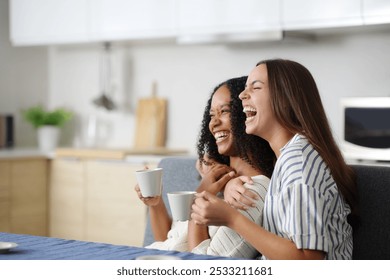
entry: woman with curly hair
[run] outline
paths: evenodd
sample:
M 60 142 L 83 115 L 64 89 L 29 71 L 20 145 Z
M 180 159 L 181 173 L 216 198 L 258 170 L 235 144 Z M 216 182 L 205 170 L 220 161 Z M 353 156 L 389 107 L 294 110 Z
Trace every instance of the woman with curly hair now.
M 231 101 L 222 104 L 226 107 L 221 107 L 221 115 L 227 115 L 230 122 L 230 132 L 233 136 L 231 143 L 231 149 L 235 150 L 235 155 L 249 164 L 254 168 L 264 173 L 267 177 L 271 177 L 273 169 L 273 165 L 276 158 L 267 142 L 258 136 L 250 135 L 245 132 L 245 124 L 246 116 L 243 112 L 242 102 L 238 97 L 241 92 L 245 89 L 245 84 L 247 76 L 231 79 L 222 83 L 215 87 L 208 101 L 204 111 L 200 134 L 197 146 L 198 157 L 201 163 L 205 155 L 213 160 L 226 165 L 230 165 L 230 155 L 219 149 L 221 140 L 227 137 L 222 135 L 217 140 L 213 132 L 212 123 L 217 118 L 216 113 L 216 109 L 212 108 L 213 97 L 218 91 L 224 88 L 231 94 L 227 99 Z M 225 96 L 229 95 L 225 92 Z
M 269 179 L 272 174 L 275 155 L 267 142 L 259 137 L 245 134 L 245 115 L 238 95 L 243 91 L 247 77 L 240 77 L 227 80 L 215 87 L 206 105 L 197 146 L 198 156 L 197 168 L 202 178 L 201 182 L 196 191 L 201 192 L 205 190 L 216 195 L 223 193 L 225 186 L 231 178 L 242 175 L 251 176 L 254 184 L 246 187 L 250 190 L 246 199 L 252 202 L 252 207 L 245 210 L 239 210 L 244 215 L 256 223 L 261 224 L 262 220 L 263 200 L 268 188 Z M 190 251 L 196 253 L 245 258 L 254 258 L 259 252 L 234 231 L 226 227 L 209 227 L 196 224 L 192 221 L 186 222 L 173 222 L 167 213 L 165 206 L 161 197 L 151 198 L 143 198 L 137 189 L 138 194 L 145 204 L 149 206 L 152 227 L 156 241 L 147 247 L 167 250 Z

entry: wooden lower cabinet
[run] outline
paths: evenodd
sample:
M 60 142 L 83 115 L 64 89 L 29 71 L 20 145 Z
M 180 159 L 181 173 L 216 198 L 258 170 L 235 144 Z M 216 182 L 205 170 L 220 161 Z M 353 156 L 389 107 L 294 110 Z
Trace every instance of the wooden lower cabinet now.
M 9 161 L 0 161 L 0 232 L 10 232 L 10 196 L 10 192 L 11 188 L 10 183 L 11 182 L 10 175 L 10 167 L 11 165 Z
M 129 163 L 117 160 L 82 160 L 54 159 L 51 166 L 51 179 L 49 195 L 50 207 L 50 236 L 122 245 L 142 246 L 146 220 L 146 207 L 138 198 L 134 190 L 136 182 L 135 171 L 143 168 L 145 164 Z M 152 169 L 157 163 L 148 164 Z
M 52 160 L 50 168 L 49 201 L 49 235 L 52 236 L 62 238 L 82 240 L 84 239 L 84 225 L 85 217 L 84 206 L 85 192 L 84 187 L 85 183 L 84 174 L 84 162 L 76 160 Z
M 112 243 L 134 245 L 142 245 L 146 218 L 146 209 L 144 205 L 138 198 L 134 189 L 136 182 L 134 174 L 136 170 L 143 169 L 142 165 L 123 163 L 92 161 L 87 164 L 86 172 L 87 180 L 86 190 L 87 194 L 86 205 L 86 214 L 87 218 L 86 225 L 86 234 L 90 240 Z
M 47 219 L 47 193 L 48 171 L 48 159 L 43 158 L 18 158 L 14 159 L 0 160 L 0 231 L 15 233 L 46 236 L 48 234 Z

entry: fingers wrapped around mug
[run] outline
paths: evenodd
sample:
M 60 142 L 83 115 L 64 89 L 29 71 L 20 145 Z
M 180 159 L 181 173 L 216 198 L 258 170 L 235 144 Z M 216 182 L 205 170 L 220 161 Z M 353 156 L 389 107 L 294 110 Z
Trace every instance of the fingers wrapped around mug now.
M 195 223 L 199 224 L 220 226 L 221 225 L 227 225 L 229 222 L 229 216 L 232 211 L 237 211 L 231 207 L 225 201 L 210 193 L 205 191 L 196 194 L 196 198 L 192 206 L 192 210 L 191 219 L 193 219 Z
M 147 197 L 142 196 L 142 194 L 138 184 L 134 188 L 136 192 L 139 199 L 147 206 L 155 206 L 160 202 L 161 198 L 161 196 Z

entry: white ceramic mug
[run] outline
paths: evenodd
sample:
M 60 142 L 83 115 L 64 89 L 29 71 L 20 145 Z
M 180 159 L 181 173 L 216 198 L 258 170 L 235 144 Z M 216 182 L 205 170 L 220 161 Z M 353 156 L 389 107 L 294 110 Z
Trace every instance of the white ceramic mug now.
M 136 176 L 141 193 L 143 197 L 152 197 L 159 196 L 161 195 L 162 187 L 162 179 L 163 169 L 161 168 L 158 168 L 154 169 L 148 169 L 140 170 L 136 171 Z
M 196 192 L 192 191 L 176 191 L 178 192 L 173 192 L 167 193 L 169 203 L 173 220 L 178 221 L 183 221 L 190 220 L 191 211 Z

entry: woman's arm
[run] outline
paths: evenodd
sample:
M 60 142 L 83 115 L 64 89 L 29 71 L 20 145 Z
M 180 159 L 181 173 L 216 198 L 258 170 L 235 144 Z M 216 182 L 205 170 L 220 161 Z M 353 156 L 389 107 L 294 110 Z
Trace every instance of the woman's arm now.
M 168 213 L 163 200 L 161 197 L 157 205 L 151 206 L 149 207 L 149 211 L 151 226 L 154 238 L 157 241 L 164 241 L 167 239 L 167 235 L 172 226 L 172 220 Z
M 172 221 L 168 213 L 163 200 L 161 196 L 153 197 L 143 197 L 140 191 L 138 184 L 135 186 L 135 190 L 139 198 L 149 209 L 149 213 L 151 225 L 152 230 L 155 241 L 163 241 L 167 239 L 167 235 L 170 229 L 171 229 Z
M 194 223 L 205 225 L 223 225 L 227 226 L 235 231 L 239 234 L 268 259 L 324 259 L 325 253 L 321 251 L 301 249 L 298 249 L 293 242 L 267 231 L 262 227 L 253 222 L 243 215 L 237 210 L 229 206 L 226 202 L 211 194 L 203 191 L 202 193 L 198 194 L 194 204 L 193 205 L 193 212 L 191 216 Z

